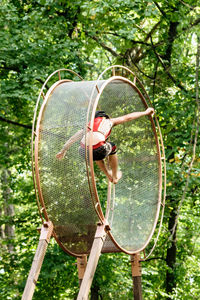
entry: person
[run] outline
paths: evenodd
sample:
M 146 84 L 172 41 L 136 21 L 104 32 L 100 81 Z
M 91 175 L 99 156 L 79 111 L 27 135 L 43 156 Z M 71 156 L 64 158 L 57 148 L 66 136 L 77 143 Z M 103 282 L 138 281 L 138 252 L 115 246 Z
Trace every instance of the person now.
M 108 141 L 113 127 L 139 118 L 145 116 L 151 115 L 155 112 L 153 108 L 148 108 L 144 111 L 138 112 L 133 112 L 129 114 L 114 118 L 110 118 L 104 111 L 96 111 L 94 120 L 93 129 L 93 133 L 91 130 L 90 122 L 88 125 L 88 130 L 85 138 L 84 129 L 80 130 L 71 137 L 64 145 L 61 151 L 56 154 L 56 158 L 60 160 L 64 158 L 65 154 L 72 144 L 81 139 L 79 151 L 82 156 L 86 155 L 85 154 L 85 139 L 87 140 L 87 145 L 89 145 L 90 135 L 92 133 L 93 158 L 93 159 L 109 180 L 115 184 L 119 181 L 122 176 L 122 172 L 118 170 L 118 163 L 117 150 L 116 145 L 112 142 Z M 111 170 L 107 169 L 104 159 L 108 157 Z

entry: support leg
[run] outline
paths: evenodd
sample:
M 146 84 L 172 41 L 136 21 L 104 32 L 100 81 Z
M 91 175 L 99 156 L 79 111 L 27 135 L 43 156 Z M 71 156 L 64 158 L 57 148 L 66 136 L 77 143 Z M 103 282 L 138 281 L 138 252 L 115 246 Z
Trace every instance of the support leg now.
M 142 294 L 141 277 L 141 268 L 140 259 L 140 255 L 138 252 L 137 254 L 131 255 L 131 266 L 132 272 L 133 284 L 133 288 L 134 300 L 142 300 Z
M 53 225 L 51 222 L 47 222 L 42 225 L 39 241 L 39 242 L 33 261 L 26 284 L 23 295 L 22 296 L 22 300 L 31 300 L 33 296 L 35 288 L 40 271 L 44 258 L 50 238 L 52 234 L 53 229 Z
M 95 272 L 98 262 L 101 252 L 106 235 L 105 228 L 105 224 L 101 224 L 97 226 L 97 230 L 95 236 L 95 237 L 90 254 L 87 266 L 80 289 L 77 299 L 78 300 L 87 300 L 90 289 Z
M 84 276 L 84 275 L 87 264 L 87 255 L 83 255 L 82 257 L 77 257 L 77 261 L 78 275 L 79 281 L 79 285 L 80 287 Z

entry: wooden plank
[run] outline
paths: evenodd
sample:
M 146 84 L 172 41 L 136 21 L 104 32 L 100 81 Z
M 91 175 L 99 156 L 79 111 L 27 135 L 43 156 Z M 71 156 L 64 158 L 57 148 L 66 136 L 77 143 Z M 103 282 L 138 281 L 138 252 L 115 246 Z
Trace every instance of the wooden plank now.
M 87 300 L 90 289 L 95 272 L 101 252 L 106 235 L 105 228 L 105 224 L 100 224 L 97 226 L 97 230 L 96 232 L 94 241 L 91 250 L 88 262 L 84 276 L 82 282 L 77 299 L 78 300 Z
M 29 274 L 24 291 L 23 295 L 22 296 L 22 300 L 30 300 L 32 299 L 37 281 L 41 268 L 44 258 L 47 248 L 53 230 L 53 226 L 51 222 L 47 222 L 45 223 L 44 223 L 41 229 L 40 237 L 38 245 Z

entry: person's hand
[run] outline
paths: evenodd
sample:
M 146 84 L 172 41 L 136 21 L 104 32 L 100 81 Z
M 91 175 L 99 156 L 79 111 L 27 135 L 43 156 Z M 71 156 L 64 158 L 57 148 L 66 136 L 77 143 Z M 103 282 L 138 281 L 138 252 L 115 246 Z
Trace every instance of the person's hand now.
M 154 108 L 150 107 L 148 108 L 147 108 L 145 112 L 147 116 L 148 115 L 153 115 L 155 111 L 154 112 Z
M 56 158 L 60 160 L 64 158 L 64 152 L 60 151 L 60 152 L 56 154 Z

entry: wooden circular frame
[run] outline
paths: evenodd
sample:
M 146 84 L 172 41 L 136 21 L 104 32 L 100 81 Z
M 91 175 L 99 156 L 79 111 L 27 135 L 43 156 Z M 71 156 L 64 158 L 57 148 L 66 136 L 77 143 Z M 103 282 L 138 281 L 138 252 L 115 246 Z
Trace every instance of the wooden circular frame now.
M 161 161 L 160 148 L 155 125 L 152 116 L 149 116 L 150 118 L 153 131 L 156 143 L 158 154 L 158 164 L 159 168 L 158 177 L 159 182 L 158 195 L 158 200 L 156 216 L 151 233 L 145 244 L 141 248 L 134 252 L 128 251 L 120 246 L 116 241 L 112 233 L 112 227 L 108 234 L 115 246 L 123 252 L 131 255 L 141 251 L 146 248 L 147 245 L 151 239 L 155 229 L 158 220 L 160 208 L 162 192 L 162 166 Z M 146 108 L 148 108 L 147 102 L 140 91 L 135 84 L 126 78 L 119 76 L 112 76 L 102 85 L 100 89 L 97 88 L 98 94 L 95 100 L 92 111 L 91 120 L 87 119 L 87 125 L 90 121 L 91 127 L 91 131 L 93 131 L 93 125 L 95 116 L 95 112 L 100 98 L 102 94 L 105 87 L 113 81 L 118 80 L 128 83 L 137 93 Z M 89 184 L 92 183 L 92 189 L 95 193 L 94 192 L 95 197 L 95 201 L 94 206 L 98 215 L 101 219 L 102 223 L 106 222 L 104 215 L 102 211 L 97 189 L 96 186 L 94 170 L 93 156 L 92 139 L 92 135 L 90 138 L 89 145 L 87 145 L 87 141 L 85 141 L 87 147 L 89 147 L 89 162 L 86 158 L 87 166 L 90 171 L 90 177 Z M 96 83 L 96 87 L 98 87 L 98 83 Z M 92 102 L 92 95 L 91 100 Z M 89 111 L 88 114 L 89 116 Z

